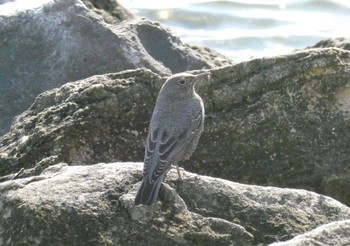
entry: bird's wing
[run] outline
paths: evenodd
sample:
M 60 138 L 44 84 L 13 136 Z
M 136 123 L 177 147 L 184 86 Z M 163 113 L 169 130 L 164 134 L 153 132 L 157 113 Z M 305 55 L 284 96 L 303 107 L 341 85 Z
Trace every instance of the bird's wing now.
M 180 134 L 176 136 L 171 135 L 164 130 L 160 130 L 159 128 L 150 129 L 150 132 L 147 138 L 144 163 L 144 177 L 147 177 L 151 181 L 157 180 L 157 178 L 163 174 L 168 170 L 171 165 L 177 162 L 181 159 L 182 154 L 197 132 L 200 130 L 202 121 L 202 111 L 192 117 L 189 127 Z M 156 143 L 160 140 L 159 144 Z M 161 137 L 158 135 L 161 134 Z
M 159 131 L 160 131 L 158 127 L 154 127 L 152 128 L 150 127 L 146 142 L 145 152 L 144 161 L 144 170 L 143 168 L 144 178 L 152 169 L 152 157 L 157 154 L 156 148 L 157 146 L 157 142 Z

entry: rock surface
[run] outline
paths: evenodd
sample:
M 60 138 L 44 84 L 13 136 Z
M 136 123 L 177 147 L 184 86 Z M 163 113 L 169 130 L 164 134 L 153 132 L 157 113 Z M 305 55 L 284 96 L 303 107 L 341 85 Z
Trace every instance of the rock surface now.
M 148 126 L 158 92 L 164 80 L 156 74 L 148 70 L 138 69 L 123 72 L 116 74 L 97 75 L 84 80 L 66 84 L 60 88 L 45 92 L 37 97 L 31 108 L 17 117 L 11 131 L 0 138 L 0 142 L 3 146 L 0 150 L 0 176 L 16 172 L 23 168 L 28 169 L 20 176 L 28 176 L 40 173 L 42 169 L 54 163 L 63 162 L 73 165 L 91 164 L 101 162 L 142 160 L 144 152 L 144 140 L 147 134 Z
M 29 107 L 39 93 L 62 85 L 67 82 L 82 79 L 94 75 L 121 71 L 134 68 L 147 68 L 159 74 L 167 74 L 196 69 L 216 67 L 218 63 L 225 64 L 231 64 L 229 60 L 220 55 L 218 59 L 212 60 L 184 43 L 168 29 L 155 22 L 137 18 L 130 19 L 128 13 L 118 15 L 117 4 L 106 1 L 93 1 L 84 0 L 88 7 L 78 0 L 71 0 L 43 1 L 33 2 L 34 7 L 24 8 L 30 4 L 25 4 L 20 0 L 6 0 L 0 7 L 0 135 L 4 134 L 8 129 L 14 117 Z M 127 20 L 117 25 L 111 25 L 104 22 L 107 17 L 112 23 L 127 17 Z M 217 56 L 214 52 L 212 56 Z
M 335 48 L 309 50 L 277 57 L 258 59 L 211 71 L 212 83 L 199 88 L 198 92 L 204 99 L 207 112 L 205 130 L 198 147 L 187 169 L 196 172 L 241 182 L 289 187 L 303 188 L 332 196 L 350 206 L 350 153 L 348 149 L 350 145 L 350 52 Z
M 289 241 L 271 244 L 271 246 L 298 246 L 321 245 L 330 245 L 345 246 L 350 245 L 350 220 L 346 220 L 342 221 L 338 221 L 323 225 L 307 233 L 297 236 Z
M 132 13 L 119 4 L 119 2 L 115 0 L 82 0 L 82 1 L 86 7 L 92 10 L 97 14 L 102 16 L 103 20 L 107 23 L 112 24 L 117 24 L 125 20 L 131 19 L 136 17 L 132 14 Z
M 135 245 L 162 245 L 166 244 L 177 245 L 248 245 L 266 244 L 279 240 L 287 240 L 298 234 L 311 230 L 322 224 L 350 218 L 350 209 L 331 198 L 302 190 L 285 189 L 244 185 L 210 177 L 200 176 L 187 172 L 183 172 L 184 181 L 178 182 L 176 170 L 171 170 L 167 178 L 167 184 L 162 185 L 159 201 L 151 208 L 133 206 L 133 200 L 142 175 L 142 163 L 123 163 L 101 164 L 86 166 L 68 166 L 61 163 L 45 169 L 39 176 L 7 181 L 0 184 L 0 241 L 2 245 Z
M 212 77 L 214 82 L 199 91 L 207 103 L 206 108 L 209 113 L 206 119 L 207 134 L 203 134 L 200 144 L 191 164 L 189 170 L 243 182 L 261 184 L 272 184 L 284 187 L 299 187 L 330 195 L 345 203 L 350 205 L 350 153 L 347 146 L 350 146 L 350 52 L 330 47 L 329 49 L 316 49 L 278 57 L 259 59 L 242 63 L 232 67 L 212 71 Z M 199 160 L 204 160 L 206 164 L 201 164 Z
M 277 57 L 257 59 L 218 69 L 211 70 L 212 81 L 197 86 L 197 90 L 204 100 L 206 111 L 205 129 L 197 149 L 191 159 L 184 164 L 185 169 L 204 174 L 247 183 L 303 188 L 331 196 L 350 206 L 350 154 L 348 150 L 350 126 L 350 52 L 338 49 L 328 48 L 308 50 Z M 6 175 L 24 168 L 35 168 L 40 171 L 45 166 L 62 161 L 72 165 L 114 161 L 143 161 L 143 145 L 156 96 L 164 79 L 147 70 L 141 69 L 114 74 L 96 76 L 64 86 L 40 95 L 30 109 L 17 118 L 10 132 L 0 139 L 0 175 Z M 27 176 L 38 171 L 32 170 L 21 174 Z
M 331 39 L 321 40 L 321 41 L 312 46 L 308 47 L 307 48 L 307 49 L 314 48 L 323 48 L 334 47 L 343 49 L 348 50 L 350 50 L 350 39 L 348 38 L 333 38 Z

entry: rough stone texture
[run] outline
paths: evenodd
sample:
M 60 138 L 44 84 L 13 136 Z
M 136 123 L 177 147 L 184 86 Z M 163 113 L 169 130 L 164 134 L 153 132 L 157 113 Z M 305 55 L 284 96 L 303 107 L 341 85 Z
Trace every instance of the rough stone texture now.
M 289 241 L 271 244 L 271 246 L 299 246 L 322 245 L 329 245 L 346 246 L 350 245 L 350 220 L 345 220 L 343 221 L 339 221 L 320 226 L 313 230 L 307 233 L 297 236 Z
M 334 47 L 343 49 L 348 50 L 350 50 L 350 39 L 348 38 L 331 38 L 333 39 L 329 39 L 323 40 L 319 42 L 312 46 L 308 47 L 307 48 L 307 49 L 314 48 L 321 48 Z
M 309 50 L 278 57 L 258 59 L 211 71 L 212 82 L 199 88 L 198 92 L 205 102 L 207 113 L 205 129 L 198 147 L 186 169 L 204 174 L 221 177 L 231 180 L 248 183 L 265 184 L 286 187 L 299 187 L 329 195 L 349 205 L 350 201 L 350 153 L 348 149 L 350 145 L 350 52 L 335 48 Z
M 304 188 L 332 196 L 350 206 L 350 154 L 348 150 L 350 143 L 350 85 L 350 52 L 338 49 L 328 48 L 309 50 L 278 57 L 258 59 L 211 71 L 212 82 L 198 85 L 197 90 L 205 102 L 206 113 L 205 128 L 196 151 L 189 161 L 185 163 L 184 168 L 199 173 L 247 183 Z M 63 161 L 71 165 L 115 161 L 143 161 L 143 144 L 156 97 L 164 78 L 146 70 L 136 70 L 123 73 L 97 76 L 78 82 L 72 83 L 39 96 L 29 110 L 17 118 L 10 132 L 0 139 L 0 175 L 6 175 L 24 168 L 36 168 L 40 170 L 47 165 Z M 38 172 L 34 170 L 22 173 L 19 177 Z
M 16 9 L 24 8 L 22 2 L 9 0 L 0 5 L 0 135 L 4 134 L 8 129 L 14 117 L 29 107 L 39 93 L 62 85 L 67 82 L 85 78 L 94 75 L 121 71 L 134 68 L 147 68 L 159 74 L 167 74 L 196 69 L 215 67 L 220 60 L 212 61 L 184 43 L 168 29 L 155 22 L 137 18 L 124 21 L 118 25 L 107 24 L 103 19 L 109 13 L 113 17 L 119 14 L 112 12 L 117 6 L 108 2 L 84 0 L 88 7 L 78 0 L 66 0 L 31 2 L 35 7 L 16 12 Z M 100 14 L 96 14 L 98 8 L 107 10 Z M 221 64 L 227 64 L 229 60 L 227 59 Z M 127 18 L 126 15 L 119 18 Z M 221 54 L 220 59 L 224 59 Z
M 216 51 L 206 47 L 204 47 L 193 45 L 183 44 L 186 46 L 190 49 L 192 49 L 196 51 L 202 58 L 211 62 L 212 63 L 212 67 L 216 66 L 217 67 L 229 66 L 230 65 L 236 64 L 237 63 L 231 60 L 228 60 L 228 58 L 220 53 Z
M 92 10 L 96 13 L 102 16 L 103 20 L 107 23 L 113 24 L 117 24 L 125 20 L 131 19 L 135 17 L 134 15 L 122 6 L 120 5 L 118 1 L 114 0 L 82 0 L 86 7 Z
M 184 172 L 182 182 L 177 181 L 177 174 L 174 168 L 168 173 L 167 184 L 162 185 L 159 201 L 151 208 L 133 206 L 133 200 L 141 179 L 142 163 L 114 163 L 85 166 L 69 166 L 58 164 L 45 169 L 41 175 L 28 178 L 7 181 L 0 184 L 0 241 L 2 245 L 150 245 L 241 245 L 256 245 L 260 243 L 264 245 L 279 240 L 287 240 L 298 234 L 311 230 L 322 224 L 350 218 L 350 209 L 333 199 L 302 190 L 273 188 L 245 185 Z
M 60 88 L 45 92 L 38 96 L 30 109 L 26 111 L 15 119 L 13 127 L 10 132 L 0 138 L 0 142 L 3 147 L 0 146 L 0 176 L 19 171 L 22 168 L 28 169 L 19 176 L 26 176 L 40 173 L 42 169 L 54 163 L 65 162 L 71 165 L 92 164 L 99 162 L 109 162 L 119 160 L 142 160 L 144 152 L 144 140 L 146 136 L 150 119 L 158 92 L 164 80 L 156 74 L 148 70 L 140 69 L 127 71 L 116 74 L 97 75 L 84 80 L 66 84 Z

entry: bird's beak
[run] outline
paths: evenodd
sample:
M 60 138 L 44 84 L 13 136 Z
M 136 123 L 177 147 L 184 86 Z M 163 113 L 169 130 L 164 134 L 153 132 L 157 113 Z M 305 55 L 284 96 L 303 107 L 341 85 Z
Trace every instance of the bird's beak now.
M 199 82 L 197 81 L 206 82 L 210 81 L 210 72 L 202 72 L 204 73 L 196 74 L 196 78 L 195 82 L 196 80 L 195 84 L 196 84 Z

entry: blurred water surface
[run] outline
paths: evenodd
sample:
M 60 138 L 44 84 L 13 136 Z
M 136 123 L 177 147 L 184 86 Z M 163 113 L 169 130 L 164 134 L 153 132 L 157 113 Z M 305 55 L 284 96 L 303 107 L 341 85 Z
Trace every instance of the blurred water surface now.
M 240 61 L 263 56 L 271 56 L 290 52 L 296 49 L 302 49 L 324 39 L 339 37 L 349 37 L 350 27 L 350 0 L 238 0 L 216 1 L 194 0 L 119 0 L 121 4 L 135 14 L 141 16 L 158 21 L 170 28 L 186 42 L 193 44 L 210 47 L 222 53 L 236 61 Z

